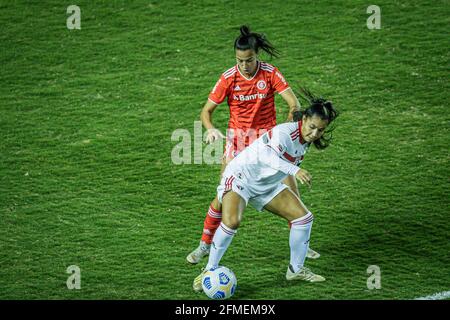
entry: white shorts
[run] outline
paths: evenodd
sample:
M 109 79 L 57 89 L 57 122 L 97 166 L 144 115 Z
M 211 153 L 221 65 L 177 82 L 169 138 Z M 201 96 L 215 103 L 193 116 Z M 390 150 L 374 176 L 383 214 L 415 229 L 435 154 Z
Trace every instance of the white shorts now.
M 220 184 L 217 188 L 218 199 L 221 204 L 223 197 L 228 191 L 233 191 L 240 195 L 245 201 L 247 206 L 250 203 L 255 209 L 259 211 L 263 211 L 264 206 L 268 203 L 281 192 L 288 187 L 288 186 L 281 182 L 273 186 L 269 189 L 263 193 L 258 192 L 248 184 L 245 178 L 241 173 L 237 172 L 238 173 L 229 173 L 223 176 L 221 180 Z

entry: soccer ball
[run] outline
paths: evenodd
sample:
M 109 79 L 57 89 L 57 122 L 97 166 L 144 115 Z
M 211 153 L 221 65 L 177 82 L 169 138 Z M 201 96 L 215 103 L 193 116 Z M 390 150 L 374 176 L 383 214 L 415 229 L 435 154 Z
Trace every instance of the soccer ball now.
M 237 280 L 233 272 L 228 268 L 223 266 L 219 266 L 210 269 L 203 274 L 202 279 L 202 285 L 204 293 L 211 299 L 225 299 L 229 298 L 234 294 L 237 284 Z

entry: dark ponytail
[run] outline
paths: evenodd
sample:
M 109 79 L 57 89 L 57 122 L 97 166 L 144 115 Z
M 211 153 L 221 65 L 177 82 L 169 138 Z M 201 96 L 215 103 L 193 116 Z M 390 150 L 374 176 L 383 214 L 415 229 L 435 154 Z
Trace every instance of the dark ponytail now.
M 234 50 L 240 50 L 244 51 L 249 49 L 254 50 L 257 55 L 260 49 L 264 51 L 272 57 L 279 57 L 279 52 L 266 38 L 264 34 L 255 33 L 250 31 L 250 28 L 246 25 L 240 26 L 240 36 L 237 37 L 234 44 Z
M 334 107 L 331 101 L 329 101 L 322 97 L 317 97 L 311 92 L 307 89 L 301 87 L 299 91 L 295 94 L 309 106 L 305 110 L 301 111 L 294 111 L 293 116 L 294 121 L 300 121 L 304 115 L 306 118 L 317 116 L 324 120 L 328 122 L 327 128 L 321 138 L 313 142 L 317 149 L 325 149 L 330 143 L 332 139 L 332 131 L 336 128 L 329 125 L 338 117 L 339 113 Z

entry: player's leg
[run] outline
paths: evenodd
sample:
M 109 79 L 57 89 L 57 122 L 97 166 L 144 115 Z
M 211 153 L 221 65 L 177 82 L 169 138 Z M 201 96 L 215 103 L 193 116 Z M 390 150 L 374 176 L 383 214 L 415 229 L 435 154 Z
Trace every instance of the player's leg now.
M 294 176 L 289 176 L 282 182 L 290 188 L 293 193 L 297 196 L 301 203 L 300 196 L 298 189 L 298 185 L 296 180 Z M 316 251 L 308 247 L 307 253 L 306 257 L 310 259 L 318 259 L 321 255 Z M 291 227 L 291 222 L 288 221 L 289 230 Z
M 218 266 L 223 255 L 230 244 L 241 222 L 243 212 L 246 206 L 246 202 L 240 195 L 233 191 L 229 191 L 223 198 L 222 203 L 223 212 L 222 213 L 222 221 L 214 236 L 207 266 L 207 269 Z
M 201 242 L 205 243 L 206 245 L 210 245 L 215 232 L 219 226 L 222 219 L 222 206 L 218 200 L 217 194 L 210 204 L 207 214 L 204 220 L 203 227 L 203 232 L 201 238 Z
M 311 229 L 313 221 L 313 216 L 297 196 L 289 189 L 284 189 L 269 202 L 265 205 L 265 209 L 286 219 L 291 223 L 289 242 L 290 248 L 290 263 L 286 275 L 287 280 L 292 280 L 296 279 L 314 282 L 324 281 L 324 278 L 311 272 L 309 269 L 304 267 L 305 260 L 309 244 Z
M 216 231 L 219 226 L 222 219 L 222 206 L 218 199 L 217 194 L 216 196 L 210 205 L 203 224 L 203 230 L 199 246 L 187 255 L 186 260 L 192 264 L 196 264 L 200 262 L 202 258 L 209 254 L 210 250 L 210 246 L 214 235 Z M 224 171 L 229 160 L 224 156 L 222 163 L 221 169 L 220 176 L 221 177 Z
M 231 243 L 233 238 L 236 233 L 241 221 L 243 212 L 246 206 L 246 202 L 240 195 L 233 191 L 229 191 L 223 196 L 222 203 L 223 212 L 222 221 L 214 236 L 207 265 L 202 273 L 194 279 L 193 286 L 194 291 L 202 291 L 202 286 L 201 282 L 203 273 L 211 268 L 218 266 L 227 249 Z

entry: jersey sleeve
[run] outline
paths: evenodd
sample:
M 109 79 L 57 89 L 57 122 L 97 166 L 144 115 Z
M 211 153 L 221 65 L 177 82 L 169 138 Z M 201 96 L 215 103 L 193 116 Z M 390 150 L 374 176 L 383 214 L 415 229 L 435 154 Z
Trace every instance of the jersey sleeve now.
M 266 133 L 263 138 L 264 146 L 261 151 L 262 153 L 260 159 L 264 164 L 274 169 L 282 172 L 289 175 L 294 175 L 301 169 L 293 164 L 283 159 L 282 154 L 288 149 L 288 145 L 291 141 L 290 135 L 276 128 Z
M 228 87 L 227 82 L 223 74 L 219 79 L 216 83 L 209 95 L 208 99 L 212 102 L 218 105 L 222 103 L 225 99 L 227 95 Z
M 272 78 L 273 87 L 277 93 L 281 94 L 282 93 L 286 90 L 290 88 L 289 84 L 288 83 L 285 79 L 283 75 L 281 73 L 277 68 L 275 68 Z

